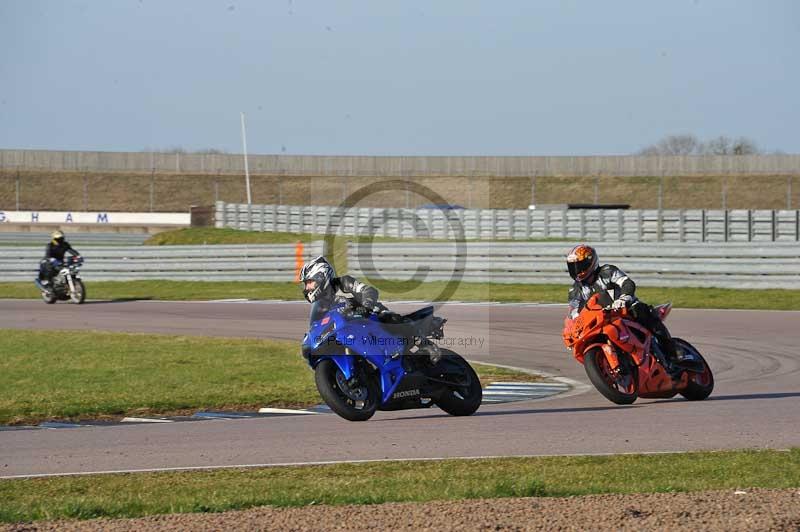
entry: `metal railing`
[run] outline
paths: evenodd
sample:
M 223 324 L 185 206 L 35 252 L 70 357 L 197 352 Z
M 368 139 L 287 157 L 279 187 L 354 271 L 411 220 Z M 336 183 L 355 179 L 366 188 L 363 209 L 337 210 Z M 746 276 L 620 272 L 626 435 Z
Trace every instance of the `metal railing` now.
M 303 245 L 301 250 L 294 244 L 256 245 L 167 246 L 109 247 L 80 247 L 79 251 L 86 260 L 82 270 L 87 280 L 110 281 L 146 280 L 150 279 L 198 281 L 294 281 L 298 259 L 304 261 L 322 254 L 323 242 L 314 242 Z M 18 281 L 32 281 L 38 272 L 39 262 L 43 255 L 43 248 L 38 247 L 0 247 L 0 279 L 7 282 Z
M 248 205 L 216 202 L 216 226 L 255 231 L 358 235 L 373 235 L 398 238 L 455 239 L 460 235 L 469 240 L 510 240 L 547 239 L 646 242 L 656 241 L 701 242 L 800 241 L 800 210 L 627 210 L 581 209 L 518 210 L 512 209 L 465 209 L 453 210 L 356 207 L 346 210 L 325 206 Z
M 350 243 L 347 254 L 350 274 L 371 279 L 430 281 L 447 281 L 458 279 L 465 281 L 503 283 L 555 283 L 568 285 L 572 282 L 566 272 L 565 257 L 571 245 L 562 243 L 469 242 L 465 244 L 447 243 Z M 623 269 L 640 285 L 667 287 L 787 288 L 800 289 L 800 245 L 791 243 L 772 243 L 765 245 L 746 243 L 717 244 L 712 246 L 700 244 L 619 244 L 597 242 L 596 246 L 602 263 L 612 263 Z

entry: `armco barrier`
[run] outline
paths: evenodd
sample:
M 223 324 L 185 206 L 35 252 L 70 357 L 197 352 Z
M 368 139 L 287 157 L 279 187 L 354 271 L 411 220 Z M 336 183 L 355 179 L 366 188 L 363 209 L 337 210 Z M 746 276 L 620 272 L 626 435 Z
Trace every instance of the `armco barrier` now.
M 465 209 L 458 210 L 379 208 L 354 208 L 340 212 L 336 207 L 229 204 L 220 201 L 216 205 L 216 226 L 256 231 L 317 233 L 336 232 L 348 235 L 372 234 L 386 237 L 454 239 L 462 227 L 466 240 L 492 240 L 505 239 L 520 240 L 542 238 L 630 242 L 729 242 L 800 241 L 800 210 L 651 210 L 559 209 L 541 210 Z
M 117 281 L 154 279 L 165 280 L 209 281 L 279 281 L 292 282 L 295 278 L 297 248 L 296 244 L 277 244 L 273 245 L 185 246 L 90 247 L 78 247 L 86 261 L 82 270 L 87 281 Z M 0 278 L 4 281 L 32 281 L 38 270 L 38 265 L 43 255 L 43 246 L 31 247 L 0 247 Z M 323 245 L 322 241 L 304 244 L 301 254 L 306 260 L 322 253 Z
M 395 243 L 349 244 L 348 253 L 349 274 L 370 279 L 413 280 L 433 281 L 460 278 L 464 281 L 506 283 L 558 283 L 567 286 L 571 281 L 566 271 L 565 257 L 572 244 L 567 243 L 467 242 L 465 255 L 457 256 L 458 246 L 454 243 Z M 596 246 L 601 262 L 617 264 L 642 286 L 663 286 L 750 288 L 800 288 L 800 244 L 771 244 L 735 243 L 709 245 L 695 244 L 616 244 L 597 242 Z

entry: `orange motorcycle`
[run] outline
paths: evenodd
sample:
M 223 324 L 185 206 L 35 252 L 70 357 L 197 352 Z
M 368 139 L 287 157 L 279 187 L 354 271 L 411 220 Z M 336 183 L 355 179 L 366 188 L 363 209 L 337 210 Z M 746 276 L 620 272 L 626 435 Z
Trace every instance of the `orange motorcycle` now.
M 575 319 L 566 318 L 563 336 L 565 345 L 573 350 L 573 355 L 584 367 L 591 382 L 601 394 L 616 404 L 631 404 L 638 398 L 670 398 L 679 393 L 688 400 L 704 400 L 712 393 L 714 383 L 712 371 L 703 357 L 692 345 L 680 338 L 674 338 L 679 361 L 680 379 L 674 380 L 665 369 L 665 358 L 657 339 L 649 330 L 633 320 L 626 308 L 616 310 L 600 305 L 599 294 L 594 294 Z M 671 303 L 654 307 L 662 322 L 671 311 Z

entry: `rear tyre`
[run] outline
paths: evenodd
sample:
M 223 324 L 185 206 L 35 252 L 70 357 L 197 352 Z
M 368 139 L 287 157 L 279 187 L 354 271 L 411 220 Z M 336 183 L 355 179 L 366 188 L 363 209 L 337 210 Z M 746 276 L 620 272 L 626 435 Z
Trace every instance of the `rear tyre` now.
M 374 415 L 378 402 L 378 389 L 373 380 L 369 378 L 367 383 L 359 382 L 354 385 L 345 380 L 341 371 L 331 359 L 324 359 L 315 367 L 315 380 L 318 391 L 327 405 L 339 416 L 350 421 L 366 421 Z
M 615 373 L 611 368 L 602 350 L 598 348 L 593 348 L 584 355 L 584 367 L 589 379 L 598 391 L 613 403 L 623 405 L 631 404 L 638 398 L 638 375 L 635 366 L 629 365 L 625 373 Z M 620 360 L 621 365 L 624 360 Z
M 680 392 L 683 397 L 690 401 L 697 401 L 706 399 L 712 393 L 714 386 L 714 379 L 712 371 L 704 358 L 697 349 L 683 339 L 678 338 L 674 338 L 677 347 L 691 353 L 696 359 L 702 363 L 703 371 L 701 372 L 686 371 L 689 380 L 685 389 Z
M 474 370 L 464 358 L 452 351 L 441 349 L 442 358 L 436 365 L 442 367 L 445 378 L 454 378 L 458 376 L 463 382 L 463 386 L 453 387 L 448 387 L 436 401 L 437 406 L 447 413 L 454 416 L 467 416 L 472 414 L 480 407 L 482 399 L 482 390 L 479 378 Z M 448 367 L 455 371 L 452 376 L 448 375 Z
M 81 304 L 84 302 L 86 293 L 84 284 L 81 279 L 74 279 L 74 284 L 75 290 L 70 296 L 70 301 L 76 304 Z

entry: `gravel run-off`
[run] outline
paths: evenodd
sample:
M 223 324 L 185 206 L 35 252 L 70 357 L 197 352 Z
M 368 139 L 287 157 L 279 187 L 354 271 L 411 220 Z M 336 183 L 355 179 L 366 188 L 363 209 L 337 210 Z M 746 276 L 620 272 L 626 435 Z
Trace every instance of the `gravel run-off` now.
M 0 531 L 116 531 L 191 530 L 195 531 L 238 530 L 624 530 L 685 530 L 724 531 L 739 530 L 800 531 L 800 487 L 791 489 L 752 489 L 683 493 L 604 495 L 562 498 L 509 498 L 411 503 L 390 503 L 374 505 L 312 506 L 297 508 L 260 507 L 247 510 L 208 514 L 172 514 L 133 519 L 101 519 L 82 521 L 54 521 L 0 526 Z

